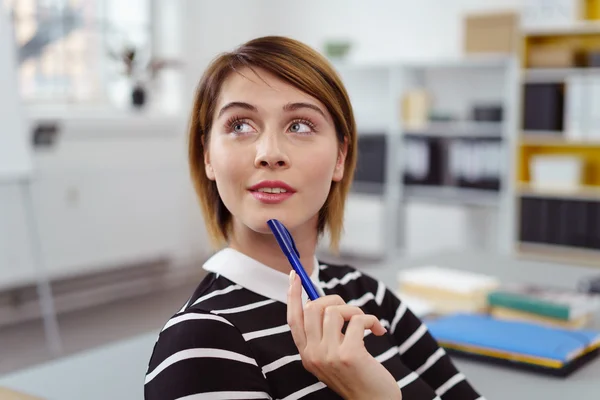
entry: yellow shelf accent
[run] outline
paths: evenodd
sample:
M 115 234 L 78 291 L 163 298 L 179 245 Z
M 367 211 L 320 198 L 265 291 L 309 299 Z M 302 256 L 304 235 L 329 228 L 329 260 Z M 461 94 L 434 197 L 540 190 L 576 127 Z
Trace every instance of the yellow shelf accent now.
M 585 0 L 585 8 L 584 12 L 586 21 L 587 20 L 594 21 L 600 19 L 600 0 Z
M 552 198 L 583 199 L 590 201 L 600 201 L 600 138 L 588 140 L 569 139 L 566 132 L 555 132 L 523 131 L 517 139 L 515 161 L 516 197 L 536 196 Z M 522 84 L 531 83 L 556 83 L 564 85 L 566 78 L 575 75 L 587 75 L 600 74 L 600 67 L 587 67 L 587 55 L 592 52 L 600 53 L 600 0 L 579 0 L 584 1 L 581 20 L 567 26 L 553 26 L 525 29 L 521 31 L 520 51 L 521 77 Z M 581 187 L 573 190 L 565 190 L 537 187 L 531 184 L 529 164 L 533 157 L 539 155 L 561 155 L 582 157 L 585 165 L 581 180 Z M 523 243 L 516 242 L 517 257 L 541 261 L 558 262 L 567 265 L 590 265 L 600 268 L 600 249 L 596 250 L 546 244 Z M 522 210 L 517 207 L 517 220 L 522 221 L 520 214 Z M 524 104 L 521 104 L 520 117 L 522 117 Z M 536 65 L 550 67 L 554 68 L 541 68 Z
M 588 186 L 600 186 L 600 142 L 595 143 L 587 142 L 578 142 L 557 138 L 553 140 L 536 136 L 535 140 L 529 139 L 525 136 L 521 141 L 517 151 L 517 182 L 530 182 L 530 177 L 529 162 L 532 157 L 538 155 L 568 155 L 579 156 L 585 160 L 585 167 L 582 184 Z
M 494 358 L 507 360 L 545 367 L 548 368 L 558 369 L 564 366 L 564 363 L 560 361 L 534 356 L 512 353 L 506 351 L 486 348 L 480 346 L 465 344 L 458 344 L 444 341 L 440 341 L 440 346 L 450 349 L 484 356 Z
M 596 147 L 600 148 L 600 139 L 596 140 L 583 139 L 579 140 L 565 138 L 563 133 L 547 132 L 531 133 L 527 131 L 524 131 L 519 141 L 520 146 L 553 146 L 576 147 Z

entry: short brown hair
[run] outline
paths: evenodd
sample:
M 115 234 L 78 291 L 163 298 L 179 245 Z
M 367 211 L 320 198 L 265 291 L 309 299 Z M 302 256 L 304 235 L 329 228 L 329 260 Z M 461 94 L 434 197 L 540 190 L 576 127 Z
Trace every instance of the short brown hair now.
M 347 141 L 347 150 L 343 179 L 333 183 L 325 203 L 319 212 L 318 225 L 318 233 L 322 234 L 326 228 L 330 231 L 330 249 L 337 251 L 342 230 L 345 201 L 352 182 L 356 161 L 356 125 L 349 97 L 338 75 L 328 61 L 316 51 L 303 43 L 289 38 L 274 36 L 268 36 L 252 40 L 242 45 L 232 52 L 221 54 L 208 66 L 198 85 L 190 121 L 188 154 L 192 180 L 201 204 L 206 226 L 212 243 L 218 248 L 226 243 L 229 237 L 231 226 L 231 215 L 220 198 L 216 184 L 205 175 L 204 154 L 208 145 L 210 131 L 221 86 L 229 74 L 243 67 L 263 69 L 322 102 L 332 116 L 340 145 Z

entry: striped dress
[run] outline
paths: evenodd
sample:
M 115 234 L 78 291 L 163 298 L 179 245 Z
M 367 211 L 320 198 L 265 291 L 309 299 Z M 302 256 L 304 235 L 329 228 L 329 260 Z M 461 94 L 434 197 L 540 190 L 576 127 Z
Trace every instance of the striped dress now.
M 214 255 L 204 266 L 209 272 L 184 307 L 169 320 L 160 333 L 150 360 L 145 381 L 145 399 L 150 400 L 187 399 L 334 399 L 341 398 L 303 367 L 286 320 L 286 298 L 288 286 L 288 277 L 232 249 L 225 249 Z M 380 282 L 348 266 L 318 264 L 311 278 L 326 295 L 337 294 L 349 304 L 360 307 L 365 313 L 377 316 L 389 332 L 383 336 L 376 336 L 367 331 L 364 339 L 367 350 L 395 377 L 405 400 L 416 399 L 471 400 L 482 399 L 428 332 L 427 327 L 389 290 Z

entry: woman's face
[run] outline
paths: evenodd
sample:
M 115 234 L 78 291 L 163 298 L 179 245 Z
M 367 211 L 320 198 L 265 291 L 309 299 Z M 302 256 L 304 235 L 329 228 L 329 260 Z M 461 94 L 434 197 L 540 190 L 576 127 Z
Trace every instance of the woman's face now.
M 215 180 L 221 198 L 234 219 L 234 227 L 247 227 L 256 232 L 266 233 L 270 232 L 266 221 L 274 218 L 279 220 L 291 231 L 299 228 L 316 229 L 318 212 L 326 201 L 332 182 L 341 180 L 344 172 L 345 146 L 339 145 L 332 117 L 321 102 L 264 70 L 245 68 L 231 74 L 223 83 L 215 112 L 205 159 L 206 173 L 209 179 Z

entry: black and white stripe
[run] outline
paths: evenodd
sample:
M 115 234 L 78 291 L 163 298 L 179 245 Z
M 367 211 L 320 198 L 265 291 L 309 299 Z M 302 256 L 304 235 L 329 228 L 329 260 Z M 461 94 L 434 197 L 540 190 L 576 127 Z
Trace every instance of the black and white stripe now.
M 304 368 L 286 321 L 286 305 L 249 290 L 219 275 L 210 273 L 183 308 L 167 322 L 161 332 L 150 360 L 145 382 L 145 398 L 149 400 L 182 399 L 332 399 L 340 397 Z M 361 307 L 365 313 L 376 315 L 388 330 L 386 335 L 379 337 L 366 330 L 364 339 L 367 350 L 393 375 L 406 398 L 449 400 L 470 400 L 483 399 L 472 387 L 430 335 L 425 325 L 383 284 L 347 266 L 322 265 L 319 269 L 320 286 L 326 295 L 338 294 L 349 304 Z

